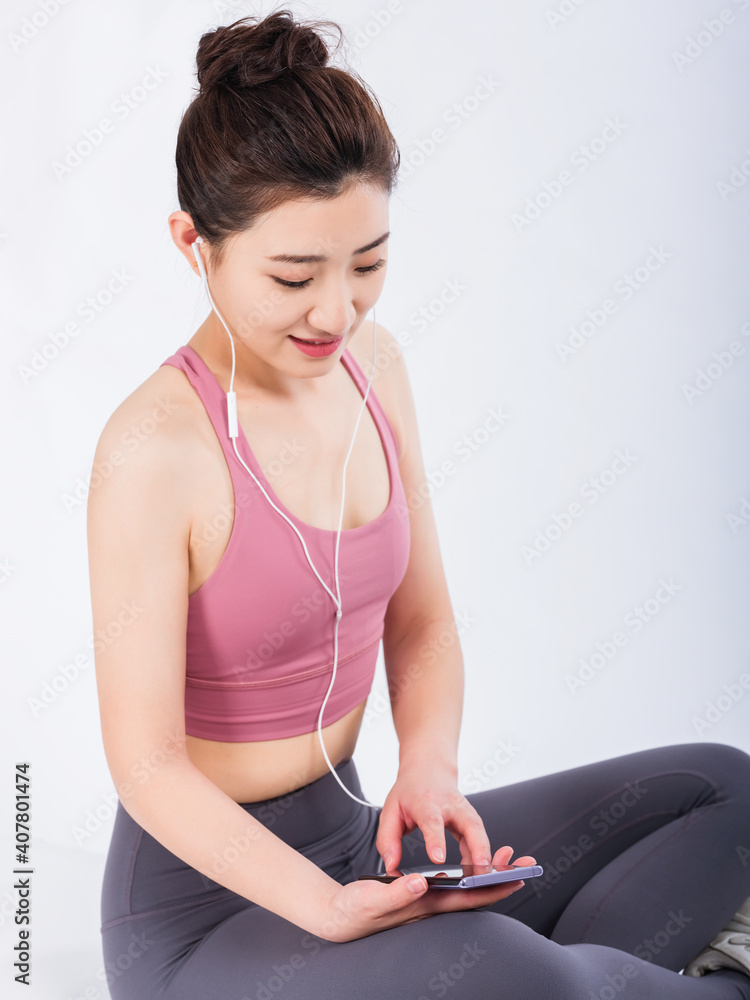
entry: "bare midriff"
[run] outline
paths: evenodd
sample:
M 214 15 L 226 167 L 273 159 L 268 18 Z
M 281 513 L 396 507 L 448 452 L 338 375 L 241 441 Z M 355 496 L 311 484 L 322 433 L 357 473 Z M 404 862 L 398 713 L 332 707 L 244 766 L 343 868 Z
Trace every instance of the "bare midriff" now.
M 329 772 L 322 752 L 317 731 L 276 740 L 236 743 L 212 741 L 190 736 L 186 737 L 187 751 L 192 763 L 236 802 L 255 802 L 288 793 Z M 321 730 L 326 750 L 333 766 L 352 756 L 356 745 L 365 706 L 364 702 L 348 714 Z

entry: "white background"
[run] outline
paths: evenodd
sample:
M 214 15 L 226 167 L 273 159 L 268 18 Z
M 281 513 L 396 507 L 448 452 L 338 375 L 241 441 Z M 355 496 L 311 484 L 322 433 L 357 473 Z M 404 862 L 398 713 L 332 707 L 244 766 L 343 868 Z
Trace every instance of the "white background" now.
M 750 531 L 750 297 L 748 288 L 750 132 L 748 121 L 750 2 L 555 0 L 495 4 L 406 1 L 290 4 L 298 16 L 331 17 L 348 33 L 349 61 L 377 93 L 402 152 L 402 177 L 392 202 L 389 274 L 376 319 L 402 340 L 416 402 L 432 497 L 467 675 L 460 769 L 463 790 L 498 785 L 645 748 L 694 741 L 718 741 L 750 750 L 748 626 Z M 102 749 L 92 652 L 85 522 L 86 484 L 100 430 L 115 407 L 191 336 L 207 312 L 200 285 L 170 240 L 166 219 L 177 207 L 173 151 L 179 119 L 193 95 L 195 50 L 200 33 L 270 5 L 198 2 L 67 3 L 13 2 L 2 11 L 2 198 L 0 225 L 5 361 L 2 373 L 4 471 L 0 598 L 5 622 L 2 743 L 6 794 L 0 797 L 0 916 L 4 979 L 10 980 L 12 926 L 12 764 L 28 759 L 33 772 L 34 997 L 105 997 L 99 941 L 99 888 L 112 824 L 114 792 Z M 395 776 L 397 748 L 388 712 L 379 711 L 386 685 L 381 662 L 356 757 L 366 796 L 381 802 Z M 76 310 L 123 268 L 133 278 L 89 323 Z M 62 176 L 54 167 L 106 116 L 116 127 Z M 523 553 L 576 500 L 582 513 L 532 560 Z M 627 642 L 580 676 L 581 667 L 619 630 Z M 568 359 L 558 349 L 586 321 L 588 310 L 598 319 Z M 51 339 L 75 319 L 79 333 L 55 353 Z M 453 448 L 466 434 L 477 447 L 467 462 Z M 124 118 L 111 110 L 123 93 L 136 103 Z M 483 427 L 494 408 L 509 416 L 494 432 Z M 150 92 L 138 88 L 154 69 L 164 79 Z M 591 477 L 601 477 L 606 490 L 590 502 Z M 628 469 L 614 463 L 619 450 L 632 456 Z M 464 289 L 446 303 L 450 283 Z M 608 297 L 617 309 L 597 314 Z M 45 689 L 50 703 L 34 710 Z

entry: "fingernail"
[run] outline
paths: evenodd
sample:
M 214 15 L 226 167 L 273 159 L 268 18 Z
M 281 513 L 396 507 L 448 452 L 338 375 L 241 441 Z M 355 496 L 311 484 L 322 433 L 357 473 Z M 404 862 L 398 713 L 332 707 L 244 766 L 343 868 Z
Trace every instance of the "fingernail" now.
M 407 880 L 407 884 L 410 891 L 417 895 L 422 893 L 426 887 L 426 882 L 419 876 L 414 875 Z
M 490 860 L 486 858 L 482 858 L 477 861 L 477 865 L 481 866 L 485 866 L 490 864 Z
M 389 871 L 391 869 L 392 861 L 392 855 L 386 854 L 383 859 L 385 871 Z
M 442 848 L 438 848 L 433 851 L 433 855 L 436 861 L 442 863 L 445 859 L 445 852 Z

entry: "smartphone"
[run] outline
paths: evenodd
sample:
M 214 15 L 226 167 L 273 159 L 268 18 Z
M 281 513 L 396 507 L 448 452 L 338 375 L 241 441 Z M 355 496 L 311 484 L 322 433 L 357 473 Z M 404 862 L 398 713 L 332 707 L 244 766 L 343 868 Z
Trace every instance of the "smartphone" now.
M 384 882 L 391 882 L 404 875 L 416 873 L 425 877 L 429 888 L 450 888 L 467 889 L 504 882 L 522 880 L 543 875 L 543 869 L 541 865 L 523 866 L 505 865 L 497 866 L 475 866 L 467 865 L 429 866 L 419 866 L 395 869 L 388 873 L 359 875 L 359 879 L 364 880 L 368 879 Z

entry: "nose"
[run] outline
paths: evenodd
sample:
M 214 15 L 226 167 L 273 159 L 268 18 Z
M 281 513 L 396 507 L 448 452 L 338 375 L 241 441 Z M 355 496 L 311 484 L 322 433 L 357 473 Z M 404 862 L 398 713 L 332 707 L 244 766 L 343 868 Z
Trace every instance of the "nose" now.
M 356 321 L 357 313 L 350 291 L 344 282 L 342 287 L 337 290 L 329 290 L 324 293 L 308 315 L 309 322 L 314 329 L 331 337 L 337 337 L 345 335 Z

